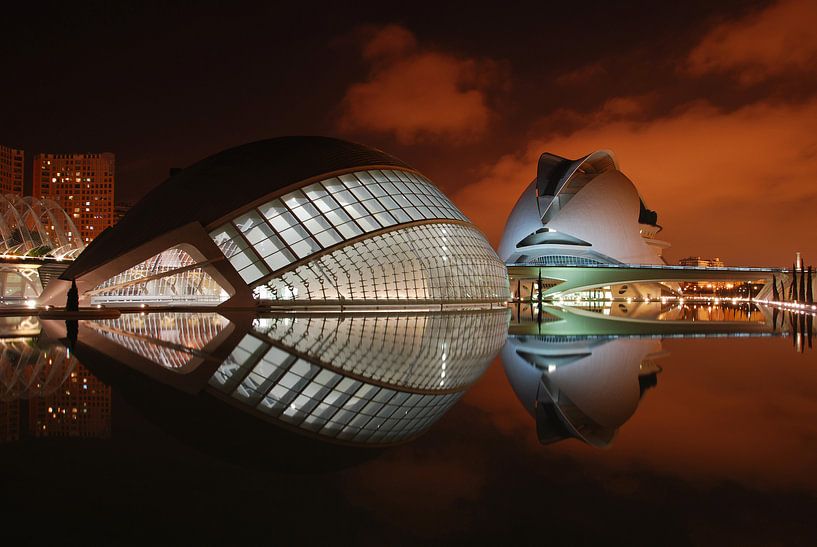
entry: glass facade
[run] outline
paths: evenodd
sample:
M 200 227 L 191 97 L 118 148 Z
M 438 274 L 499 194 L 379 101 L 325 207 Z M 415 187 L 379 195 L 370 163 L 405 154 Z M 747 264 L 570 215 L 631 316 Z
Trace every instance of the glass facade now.
M 262 300 L 316 300 L 381 301 L 444 300 L 457 301 L 480 300 L 501 300 L 508 292 L 507 270 L 496 258 L 489 244 L 476 229 L 465 225 L 439 223 L 412 226 L 380 234 L 325 254 L 257 287 L 255 293 Z
M 176 370 L 185 367 L 211 341 L 230 323 L 227 319 L 216 313 L 184 313 L 166 312 L 146 314 L 124 314 L 115 319 L 105 319 L 86 322 L 87 326 L 132 352 L 163 367 Z
M 91 297 L 91 304 L 104 304 L 133 302 L 170 303 L 183 303 L 189 305 L 217 305 L 230 297 L 218 283 L 197 264 L 196 260 L 183 249 L 175 247 L 166 250 L 108 279 L 85 294 Z
M 467 222 L 467 218 L 427 179 L 411 172 L 395 170 L 369 170 L 334 177 L 306 186 L 263 204 L 211 232 L 211 236 L 246 282 L 254 285 L 284 267 L 364 234 L 405 223 L 435 220 L 451 220 Z
M 547 255 L 538 257 L 527 262 L 533 264 L 547 266 L 576 266 L 599 265 L 604 264 L 599 260 L 583 257 L 568 255 Z
M 488 362 L 500 349 L 505 339 L 510 312 L 505 308 L 491 311 L 467 312 L 452 314 L 429 314 L 354 316 L 264 317 L 257 319 L 254 327 L 256 331 L 306 357 L 338 369 L 379 382 L 426 390 L 457 389 L 470 384 L 480 376 Z
M 463 393 L 427 394 L 410 393 L 376 385 L 342 375 L 295 356 L 249 333 L 209 381 L 210 385 L 241 403 L 252 406 L 261 412 L 289 424 L 321 435 L 346 441 L 365 443 L 389 443 L 416 435 L 432 424 L 460 398 Z
M 210 385 L 240 404 L 313 433 L 352 442 L 389 443 L 418 434 L 439 418 L 485 370 L 504 343 L 510 313 L 504 309 L 444 314 L 296 316 L 261 317 L 210 379 Z
M 42 291 L 42 285 L 39 274 L 38 268 L 29 266 L 5 264 L 0 266 L 0 302 L 18 303 L 28 299 L 36 299 Z

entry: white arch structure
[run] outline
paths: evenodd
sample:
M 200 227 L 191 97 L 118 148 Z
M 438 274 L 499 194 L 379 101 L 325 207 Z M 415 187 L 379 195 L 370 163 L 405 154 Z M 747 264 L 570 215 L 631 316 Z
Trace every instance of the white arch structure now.
M 0 195 L 0 255 L 23 257 L 73 259 L 81 253 L 85 246 L 77 228 L 70 217 L 55 201 L 46 198 L 22 197 L 12 194 Z

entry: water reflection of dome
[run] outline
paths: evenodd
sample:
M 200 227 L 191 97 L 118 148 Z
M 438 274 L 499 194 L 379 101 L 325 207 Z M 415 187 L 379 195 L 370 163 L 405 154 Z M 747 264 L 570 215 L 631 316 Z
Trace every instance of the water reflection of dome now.
M 58 390 L 68 378 L 77 363 L 65 347 L 58 345 L 50 345 L 44 348 L 37 345 L 37 340 L 32 338 L 0 339 L 0 401 L 9 401 L 45 396 Z
M 660 341 L 654 339 L 516 336 L 508 339 L 500 354 L 510 383 L 523 406 L 535 417 L 538 437 L 542 443 L 546 444 L 573 437 L 595 446 L 606 446 L 611 442 L 618 428 L 633 415 L 645 390 L 656 384 L 656 377 L 660 369 L 653 361 L 660 353 Z
M 489 365 L 506 338 L 509 314 L 506 308 L 445 313 L 359 314 L 293 314 L 255 319 L 249 316 L 235 316 L 232 322 L 215 313 L 203 314 L 161 313 L 142 315 L 124 314 L 118 318 L 80 322 L 76 350 L 84 363 L 87 356 L 99 353 L 161 381 L 230 404 L 245 413 L 311 437 L 349 445 L 381 446 L 404 441 L 422 433 L 444 414 Z

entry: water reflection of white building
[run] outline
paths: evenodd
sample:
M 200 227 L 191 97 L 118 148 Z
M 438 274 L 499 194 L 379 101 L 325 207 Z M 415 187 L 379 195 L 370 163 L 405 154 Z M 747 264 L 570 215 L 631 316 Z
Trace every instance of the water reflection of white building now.
M 594 446 L 606 446 L 612 441 L 617 431 L 635 412 L 646 390 L 656 385 L 660 368 L 654 361 L 663 356 L 660 340 L 648 338 L 593 338 L 577 336 L 515 336 L 509 338 L 500 353 L 506 374 L 516 395 L 527 411 L 535 417 L 538 437 L 542 443 L 547 444 L 573 437 Z

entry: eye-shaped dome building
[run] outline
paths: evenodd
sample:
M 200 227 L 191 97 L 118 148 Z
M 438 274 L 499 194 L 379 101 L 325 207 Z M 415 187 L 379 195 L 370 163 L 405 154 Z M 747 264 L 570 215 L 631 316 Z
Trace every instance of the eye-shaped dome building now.
M 213 155 L 177 173 L 146 195 L 116 226 L 102 233 L 44 293 L 41 303 L 63 305 L 71 279 L 77 283 L 81 305 L 117 305 L 125 307 L 142 304 L 244 307 L 260 304 L 407 305 L 439 305 L 468 306 L 504 302 L 510 297 L 507 271 L 485 238 L 439 189 L 413 168 L 381 151 L 340 140 L 321 137 L 285 137 L 251 143 Z
M 499 255 L 508 265 L 521 264 L 549 266 L 576 266 L 600 264 L 662 264 L 661 251 L 670 245 L 654 238 L 659 230 L 656 213 L 646 208 L 635 186 L 619 169 L 615 158 L 610 151 L 603 150 L 594 152 L 577 160 L 570 160 L 548 153 L 542 154 L 538 162 L 537 175 L 520 197 L 508 219 L 499 250 Z

